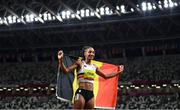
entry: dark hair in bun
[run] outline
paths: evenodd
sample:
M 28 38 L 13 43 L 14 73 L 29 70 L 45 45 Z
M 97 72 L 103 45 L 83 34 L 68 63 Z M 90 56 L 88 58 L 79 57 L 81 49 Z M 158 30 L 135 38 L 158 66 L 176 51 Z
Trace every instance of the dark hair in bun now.
M 83 59 L 85 59 L 84 53 L 86 49 L 93 48 L 92 46 L 84 46 L 82 49 L 81 54 Z

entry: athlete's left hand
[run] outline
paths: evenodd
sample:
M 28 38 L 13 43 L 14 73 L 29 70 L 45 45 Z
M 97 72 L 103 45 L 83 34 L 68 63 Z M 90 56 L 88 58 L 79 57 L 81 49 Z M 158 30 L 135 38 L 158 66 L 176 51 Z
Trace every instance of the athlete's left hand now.
M 123 72 L 124 70 L 124 65 L 119 65 L 118 68 L 118 72 L 119 74 Z

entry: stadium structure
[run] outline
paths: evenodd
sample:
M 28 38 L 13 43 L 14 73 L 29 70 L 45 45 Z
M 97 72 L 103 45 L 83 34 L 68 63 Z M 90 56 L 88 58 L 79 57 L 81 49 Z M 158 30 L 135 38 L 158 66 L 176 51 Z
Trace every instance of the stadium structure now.
M 117 109 L 162 109 L 176 109 L 180 108 L 179 98 L 180 88 L 179 66 L 180 52 L 180 0 L 0 0 L 0 72 L 2 75 L 0 89 L 0 96 L 1 100 L 0 108 L 6 109 L 15 108 L 30 108 L 45 108 L 52 109 L 71 108 L 70 105 L 55 98 L 54 94 L 56 90 L 55 86 L 56 82 L 57 64 L 57 51 L 62 48 L 66 54 L 79 57 L 82 46 L 86 45 L 90 45 L 94 47 L 96 51 L 96 59 L 102 61 L 117 64 L 124 64 L 126 69 L 119 79 Z

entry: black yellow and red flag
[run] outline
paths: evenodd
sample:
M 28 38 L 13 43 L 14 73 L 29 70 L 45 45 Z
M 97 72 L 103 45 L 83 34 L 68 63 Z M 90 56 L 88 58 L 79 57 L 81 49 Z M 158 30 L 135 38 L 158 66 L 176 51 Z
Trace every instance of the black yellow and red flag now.
M 94 90 L 95 108 L 114 109 L 115 109 L 116 105 L 117 98 L 118 76 L 109 79 L 105 79 L 101 77 L 96 74 L 94 81 Z M 64 73 L 60 71 L 58 72 L 56 93 L 57 97 L 63 100 L 70 101 L 74 102 L 73 101 L 73 99 L 76 89 L 77 91 L 78 85 L 76 71 L 75 69 L 75 71 L 69 74 L 64 74 Z M 105 63 L 98 61 L 93 60 L 92 63 L 96 65 L 102 72 L 106 74 L 113 73 L 118 71 L 118 66 L 111 64 Z M 74 62 L 73 59 L 68 56 L 65 56 L 63 61 L 64 61 L 65 66 L 69 66 Z

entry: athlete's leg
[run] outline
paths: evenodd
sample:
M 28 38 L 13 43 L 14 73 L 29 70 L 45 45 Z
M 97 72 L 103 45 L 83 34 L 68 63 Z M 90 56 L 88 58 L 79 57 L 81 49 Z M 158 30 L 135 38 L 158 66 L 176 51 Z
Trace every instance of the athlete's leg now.
M 94 98 L 91 98 L 85 105 L 85 109 L 94 109 Z
M 75 98 L 74 99 L 74 104 L 73 108 L 76 109 L 84 109 L 85 104 L 85 100 L 83 96 L 80 94 L 76 94 Z

